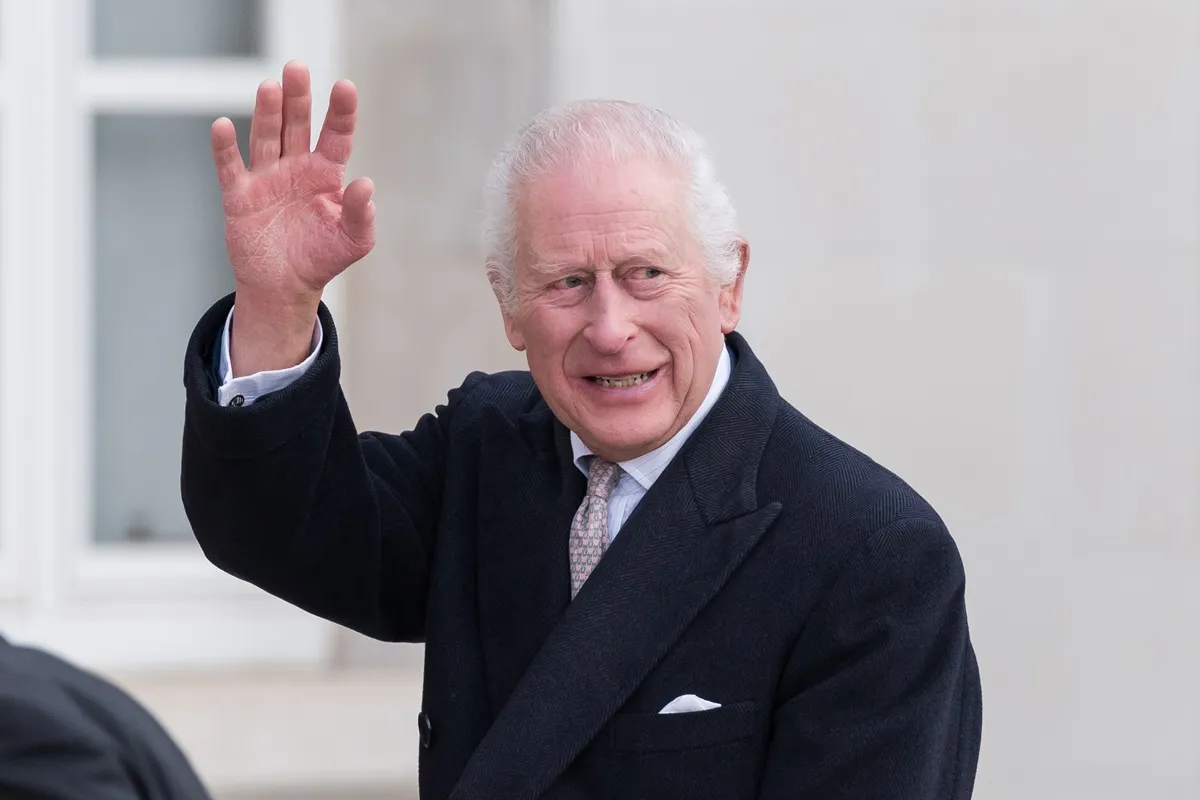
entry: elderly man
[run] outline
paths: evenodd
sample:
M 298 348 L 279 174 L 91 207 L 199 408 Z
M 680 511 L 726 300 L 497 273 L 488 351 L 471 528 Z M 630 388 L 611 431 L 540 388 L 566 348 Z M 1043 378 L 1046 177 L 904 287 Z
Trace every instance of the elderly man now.
M 214 564 L 310 612 L 382 640 L 425 642 L 423 709 L 419 716 L 421 797 L 490 800 L 537 798 L 823 798 L 961 800 L 972 793 L 980 737 L 981 687 L 964 608 L 964 570 L 951 536 L 933 509 L 900 479 L 809 421 L 781 398 L 737 326 L 750 251 L 699 137 L 656 109 L 620 102 L 581 102 L 543 112 L 498 157 L 488 183 L 487 270 L 511 345 L 526 354 L 529 372 L 469 375 L 439 408 L 402 435 L 357 431 L 341 390 L 335 322 L 320 301 L 323 286 L 373 248 L 375 212 L 367 179 L 342 186 L 358 105 L 352 84 L 337 82 L 316 147 L 310 152 L 311 92 L 306 68 L 293 62 L 259 89 L 245 166 L 229 119 L 215 122 L 211 141 L 224 202 L 236 293 L 217 302 L 197 325 L 187 352 L 182 492 L 197 538 Z

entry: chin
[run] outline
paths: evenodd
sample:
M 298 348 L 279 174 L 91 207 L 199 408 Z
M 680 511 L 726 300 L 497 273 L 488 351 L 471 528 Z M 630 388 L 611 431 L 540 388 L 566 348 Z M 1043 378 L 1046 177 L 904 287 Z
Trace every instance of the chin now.
M 596 444 L 589 446 L 599 454 L 607 453 L 609 457 L 618 460 L 628 460 L 645 454 L 659 447 L 669 439 L 669 425 L 647 425 L 645 419 L 628 421 L 616 420 L 593 421 L 586 427 L 588 439 Z

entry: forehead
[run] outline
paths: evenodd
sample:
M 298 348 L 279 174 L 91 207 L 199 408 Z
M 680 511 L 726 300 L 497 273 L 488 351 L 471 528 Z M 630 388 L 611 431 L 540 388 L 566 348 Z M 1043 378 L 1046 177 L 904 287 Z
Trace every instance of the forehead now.
M 557 169 L 527 187 L 518 206 L 518 223 L 524 263 L 618 261 L 637 255 L 666 254 L 685 248 L 688 244 L 684 183 L 678 170 L 653 161 L 632 161 L 618 164 L 590 163 L 582 167 Z

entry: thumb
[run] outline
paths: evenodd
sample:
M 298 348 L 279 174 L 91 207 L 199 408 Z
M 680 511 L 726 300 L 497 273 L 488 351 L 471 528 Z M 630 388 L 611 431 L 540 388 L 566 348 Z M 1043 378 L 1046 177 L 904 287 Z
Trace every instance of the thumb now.
M 350 183 L 343 192 L 342 203 L 341 228 L 344 236 L 358 249 L 370 250 L 375 244 L 375 205 L 373 201 L 374 185 L 369 178 L 358 178 Z

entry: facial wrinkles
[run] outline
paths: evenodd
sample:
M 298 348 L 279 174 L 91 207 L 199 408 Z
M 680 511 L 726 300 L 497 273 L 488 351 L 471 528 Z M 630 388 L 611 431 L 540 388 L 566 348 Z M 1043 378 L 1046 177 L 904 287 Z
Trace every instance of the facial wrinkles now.
M 638 453 L 666 441 L 703 399 L 719 345 L 716 287 L 709 280 L 701 252 L 685 217 L 686 204 L 673 175 L 652 164 L 631 165 L 632 172 L 565 173 L 547 178 L 529 188 L 521 201 L 517 279 L 518 307 L 507 323 L 514 346 L 526 351 L 530 367 L 556 414 L 594 448 Z M 649 403 L 611 404 L 580 379 L 589 375 L 616 377 L 663 368 Z M 660 274 L 644 272 L 646 267 L 661 270 Z
M 543 241 L 543 248 L 550 251 L 579 249 L 583 239 L 621 245 L 646 238 L 660 245 L 669 243 L 661 241 L 671 229 L 670 223 L 660 210 L 646 205 L 639 204 L 632 207 L 599 211 L 575 210 L 569 213 L 558 214 L 553 212 L 530 226 L 529 241 Z M 602 263 L 602 254 L 597 252 L 579 253 L 589 258 L 589 263 Z M 535 254 L 543 258 L 553 255 L 549 252 Z M 542 237 L 538 235 L 544 230 L 548 235 Z
M 592 271 L 613 267 L 632 257 L 656 251 L 662 260 L 676 260 L 681 245 L 686 239 L 677 211 L 679 204 L 663 201 L 662 191 L 676 191 L 660 175 L 654 174 L 617 195 L 619 207 L 613 209 L 614 197 L 601 187 L 598 192 L 586 170 L 582 173 L 565 174 L 529 187 L 521 203 L 524 223 L 520 238 L 527 246 L 525 264 L 562 268 L 571 267 Z M 533 271 L 535 281 L 544 276 Z
M 556 256 L 551 263 L 556 265 L 554 272 L 597 273 L 612 273 L 622 266 L 635 261 L 645 261 L 648 266 L 662 266 L 663 254 L 668 251 L 661 238 L 655 237 L 651 231 L 623 231 L 609 234 L 582 235 L 555 248 Z

